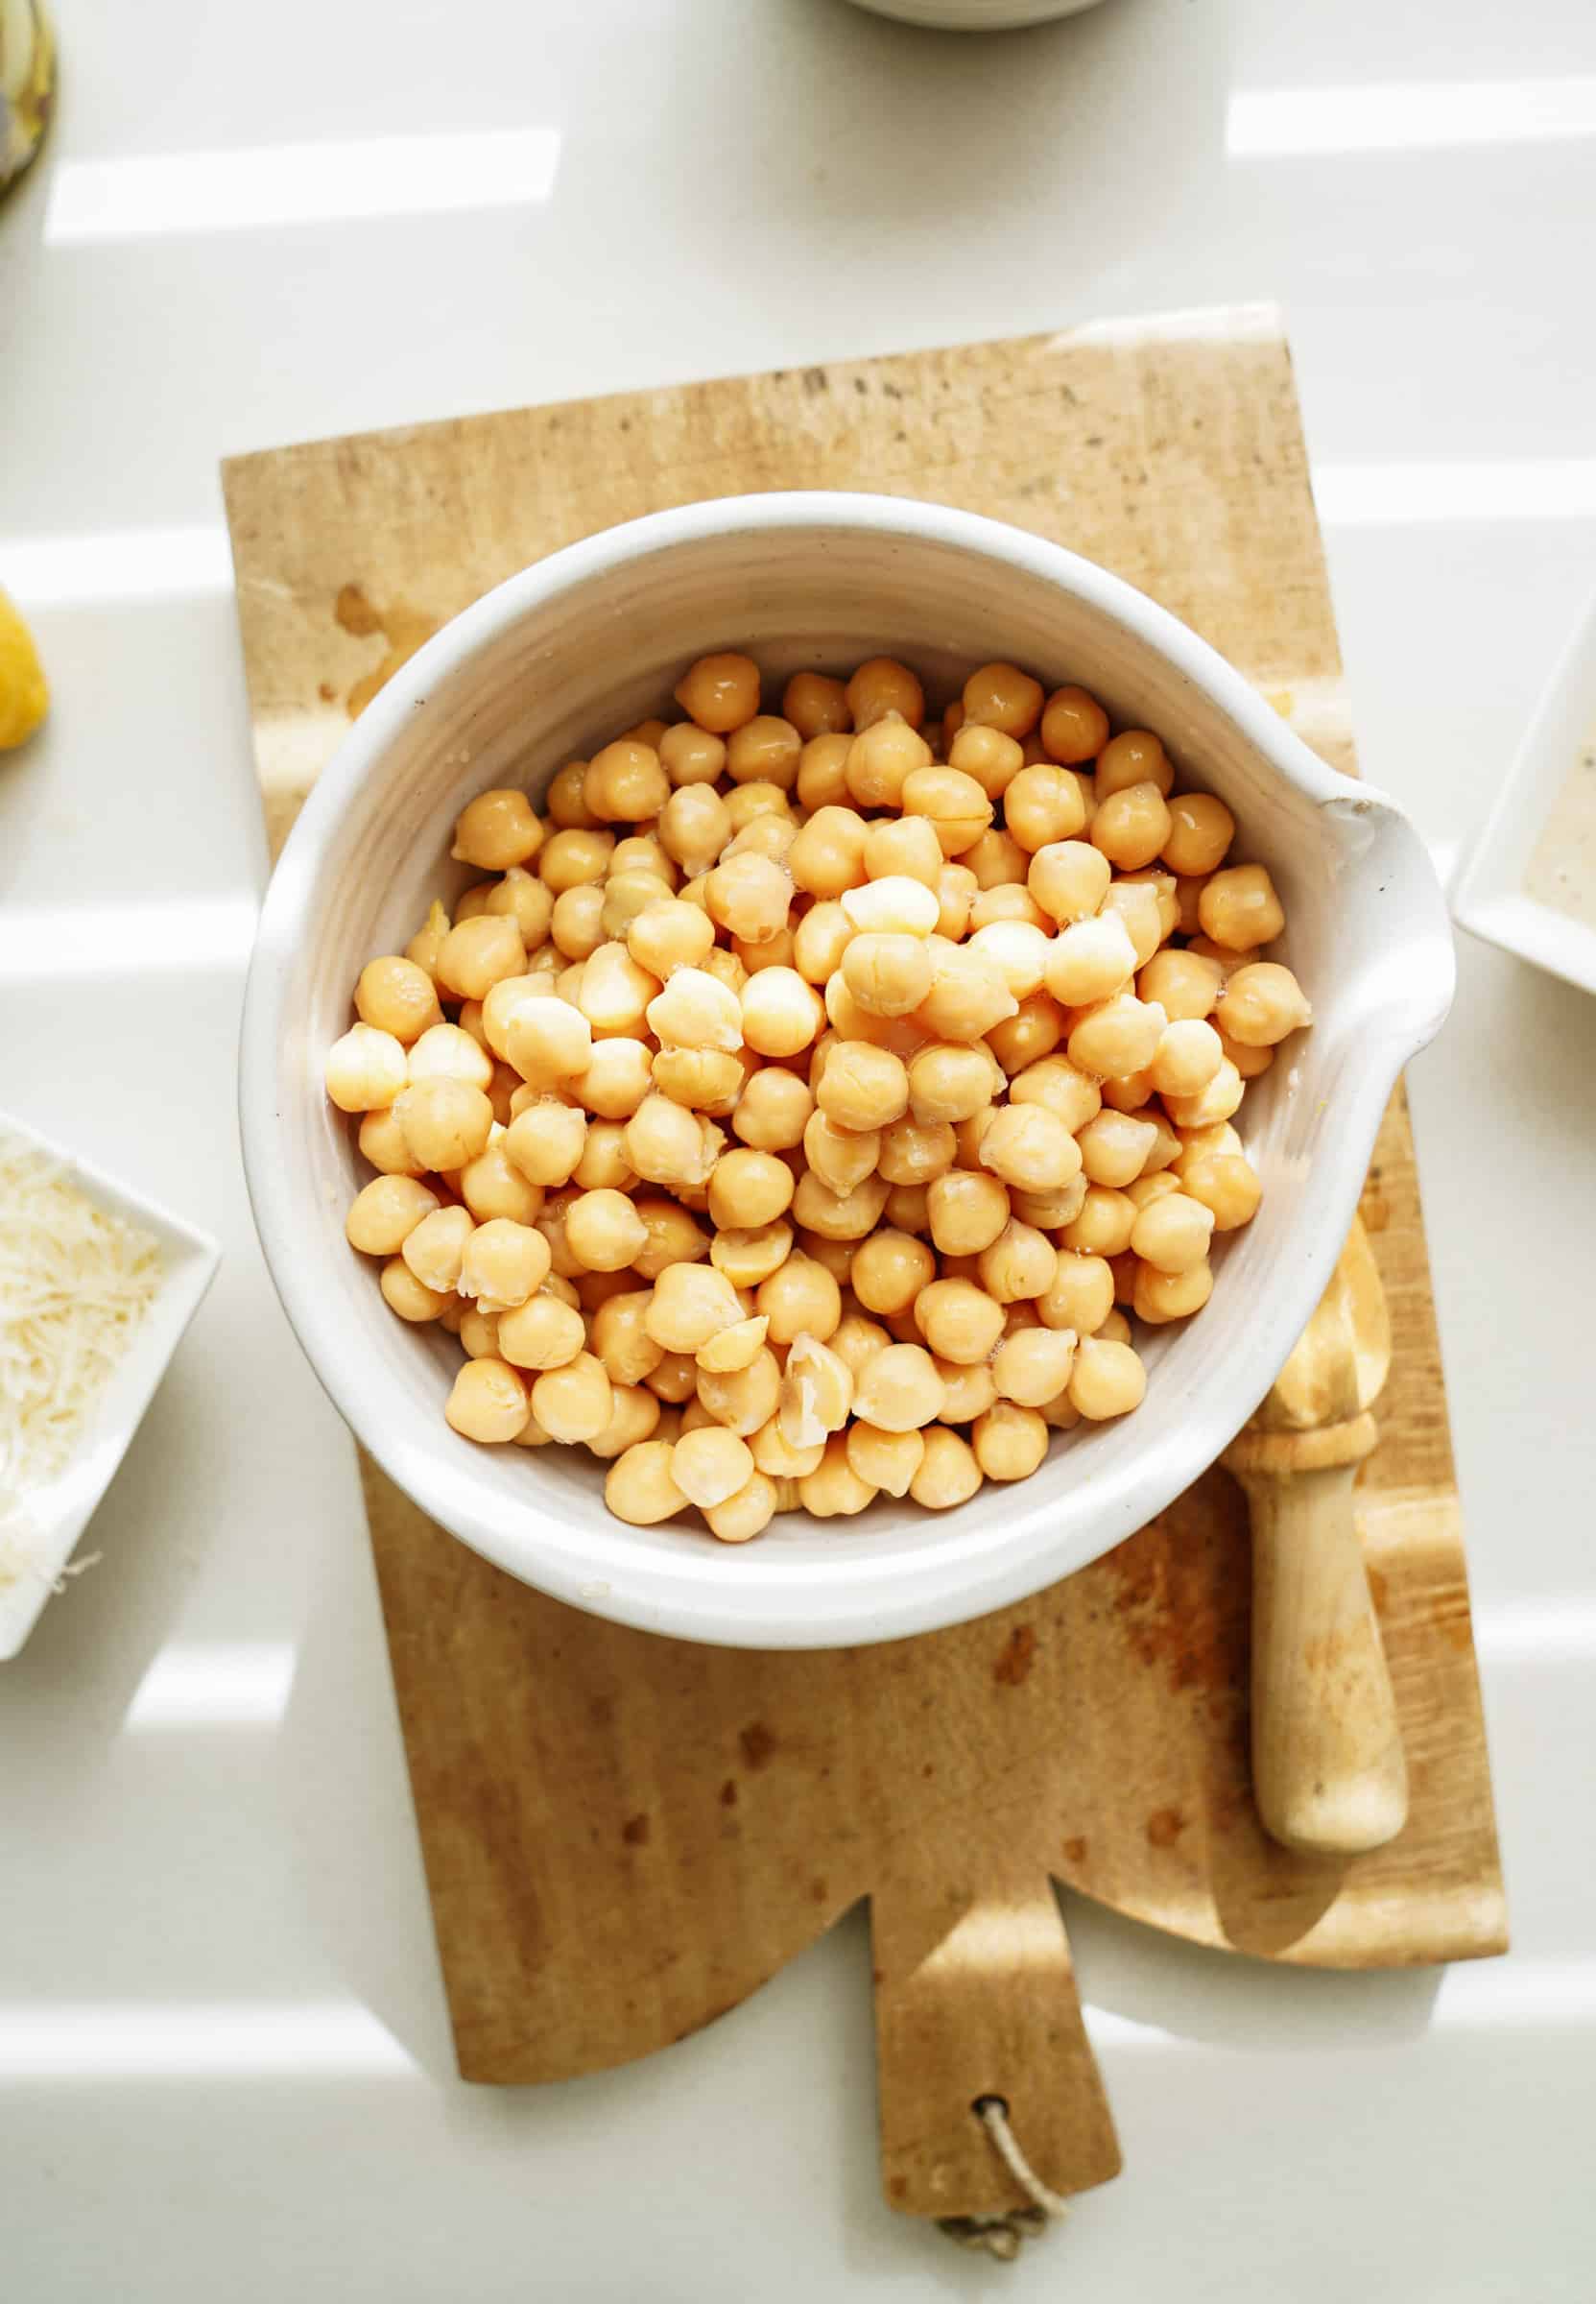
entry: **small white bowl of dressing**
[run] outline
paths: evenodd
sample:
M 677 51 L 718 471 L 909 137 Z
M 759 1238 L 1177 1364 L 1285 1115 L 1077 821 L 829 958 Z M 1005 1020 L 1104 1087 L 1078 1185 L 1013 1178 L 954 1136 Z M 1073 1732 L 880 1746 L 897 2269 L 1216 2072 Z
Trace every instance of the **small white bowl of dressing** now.
M 218 1267 L 221 1251 L 208 1236 L 9 1116 L 0 1112 L 0 1662 L 15 1657 L 56 1590 Z
M 1596 600 L 1594 596 L 1560 658 L 1485 825 L 1469 852 L 1452 892 L 1453 916 L 1465 930 L 1589 991 L 1596 992 Z

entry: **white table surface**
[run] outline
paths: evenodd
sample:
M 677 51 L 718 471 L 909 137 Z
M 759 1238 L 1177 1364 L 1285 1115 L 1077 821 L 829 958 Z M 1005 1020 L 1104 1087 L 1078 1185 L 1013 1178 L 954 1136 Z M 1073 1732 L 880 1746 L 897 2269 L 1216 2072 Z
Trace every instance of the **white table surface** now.
M 1072 24 L 971 43 L 884 25 L 831 0 L 276 0 L 269 7 L 60 0 L 63 99 L 46 160 L 0 211 L 0 575 L 29 607 L 57 693 L 47 736 L 0 767 L 0 1102 L 181 1208 L 225 1241 L 224 1271 L 89 1534 L 103 1554 L 0 1676 L 0 2204 L 8 2298 L 145 2300 L 855 2297 L 953 2293 L 1250 2299 L 1586 2299 L 1596 2287 L 1590 2062 L 1596 2032 L 1596 1514 L 1589 1312 L 1596 1300 L 1596 1008 L 1581 994 L 1465 939 L 1456 1018 L 1412 1076 L 1514 1931 L 1512 1957 L 1436 1976 L 1310 1977 L 1194 1951 L 1077 1902 L 1068 1918 L 1128 2170 L 1013 2269 L 983 2266 L 877 2202 L 867 1947 L 857 1913 L 710 2032 L 632 2069 L 543 2092 L 471 2091 L 456 2080 L 349 1444 L 288 1335 L 256 1250 L 235 1152 L 233 1035 L 263 853 L 216 477 L 222 454 L 403 420 L 1213 302 L 1278 298 L 1289 316 L 1366 772 L 1409 804 L 1446 864 L 1476 823 L 1596 571 L 1596 21 L 1587 0 L 1113 1 Z

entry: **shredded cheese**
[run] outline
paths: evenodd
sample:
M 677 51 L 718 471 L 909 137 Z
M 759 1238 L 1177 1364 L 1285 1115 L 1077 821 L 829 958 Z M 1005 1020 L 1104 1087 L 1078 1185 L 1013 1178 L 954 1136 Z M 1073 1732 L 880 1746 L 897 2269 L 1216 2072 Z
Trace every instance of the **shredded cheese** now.
M 89 1421 L 98 1397 L 157 1293 L 160 1278 L 158 1245 L 151 1234 L 101 1211 L 42 1153 L 17 1140 L 0 1137 L 0 1585 L 37 1569 L 33 1553 L 36 1507 L 44 1492 L 66 1467 Z

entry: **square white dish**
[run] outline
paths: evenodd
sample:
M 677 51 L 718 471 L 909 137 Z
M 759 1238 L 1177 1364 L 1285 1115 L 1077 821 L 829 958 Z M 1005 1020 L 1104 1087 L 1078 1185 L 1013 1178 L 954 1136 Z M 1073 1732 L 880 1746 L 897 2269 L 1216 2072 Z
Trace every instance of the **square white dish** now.
M 30 1506 L 29 1567 L 0 1583 L 0 1662 L 15 1657 L 27 1639 L 117 1470 L 179 1342 L 211 1284 L 220 1260 L 220 1248 L 210 1236 L 6 1113 L 0 1111 L 0 1141 L 18 1142 L 46 1156 L 88 1201 L 107 1214 L 146 1230 L 157 1243 L 161 1268 L 159 1290 L 89 1413 L 67 1467 Z
M 1587 774 L 1592 826 L 1588 870 L 1596 882 L 1596 767 L 1581 768 L 1582 758 L 1596 749 L 1596 600 L 1594 596 L 1562 654 L 1486 823 L 1469 851 L 1451 894 L 1456 923 L 1472 934 L 1518 955 L 1587 990 L 1596 992 L 1596 926 L 1587 925 L 1529 892 L 1526 880 L 1544 828 L 1573 777 Z

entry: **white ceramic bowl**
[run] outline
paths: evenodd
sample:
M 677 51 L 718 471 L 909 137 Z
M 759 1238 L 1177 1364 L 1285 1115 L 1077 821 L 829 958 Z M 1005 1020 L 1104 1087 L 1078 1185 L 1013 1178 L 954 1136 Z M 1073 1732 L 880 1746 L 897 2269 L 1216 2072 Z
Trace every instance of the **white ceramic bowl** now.
M 1028 534 L 955 510 L 889 498 L 814 492 L 711 501 L 637 521 L 574 545 L 510 580 L 447 626 L 380 692 L 322 778 L 290 838 L 266 899 L 246 1003 L 241 1058 L 242 1140 L 259 1232 L 284 1306 L 322 1381 L 363 1443 L 425 1511 L 506 1570 L 561 1598 L 629 1623 L 679 1636 L 749 1646 L 824 1646 L 906 1635 L 988 1612 L 1086 1564 L 1160 1510 L 1219 1454 L 1268 1388 L 1322 1291 L 1351 1216 L 1385 1101 L 1400 1067 L 1441 1025 L 1453 987 L 1453 954 L 1441 894 L 1416 832 L 1386 799 L 1327 770 L 1236 672 L 1172 616 L 1103 570 Z M 601 1468 L 580 1449 L 484 1450 L 453 1435 L 441 1413 L 460 1349 L 451 1337 L 396 1322 L 342 1234 L 345 1211 L 363 1178 L 348 1127 L 321 1088 L 324 1049 L 348 1024 L 352 983 L 369 956 L 403 948 L 435 894 L 454 895 L 474 876 L 445 861 L 455 813 L 477 790 L 514 780 L 538 794 L 560 763 L 661 706 L 692 657 L 729 644 L 750 649 L 774 684 L 801 666 L 845 668 L 878 651 L 903 656 L 946 693 L 970 665 L 1000 656 L 1092 688 L 1117 719 L 1156 729 L 1189 780 L 1219 792 L 1238 817 L 1241 853 L 1268 861 L 1291 918 L 1283 950 L 1310 989 L 1319 1020 L 1248 1094 L 1243 1129 L 1266 1188 L 1259 1217 L 1219 1249 L 1214 1298 L 1198 1321 L 1145 1336 L 1150 1394 L 1133 1418 L 1062 1438 L 1038 1475 L 941 1517 L 882 1500 L 852 1521 L 784 1516 L 754 1545 L 727 1548 L 682 1525 L 632 1529 L 605 1512 Z
M 925 28 L 953 31 L 999 31 L 1022 28 L 1078 13 L 1099 4 L 1099 0 L 855 0 L 855 4 L 873 13 Z

